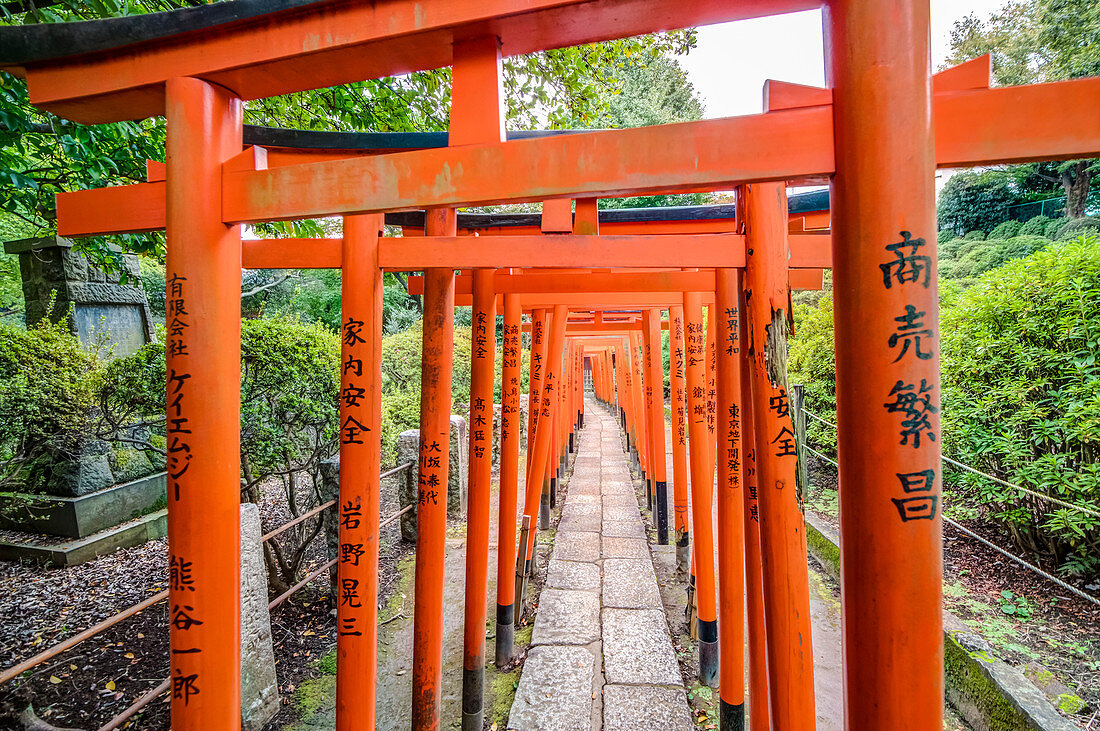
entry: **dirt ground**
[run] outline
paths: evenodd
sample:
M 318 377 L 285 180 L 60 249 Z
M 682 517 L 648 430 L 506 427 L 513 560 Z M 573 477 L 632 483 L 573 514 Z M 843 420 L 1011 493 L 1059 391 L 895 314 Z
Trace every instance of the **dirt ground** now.
M 944 606 L 989 641 L 997 657 L 1021 669 L 1030 663 L 1038 663 L 1049 671 L 1072 692 L 1087 702 L 1093 712 L 1100 708 L 1100 608 L 1080 598 L 946 524 L 944 530 Z M 837 528 L 836 467 L 811 455 L 810 464 L 812 489 L 808 494 L 807 507 Z M 1011 553 L 1017 553 L 1005 533 L 995 526 L 976 519 L 958 521 L 970 530 Z M 1086 728 L 1091 715 L 1066 716 L 1081 728 Z M 1044 570 L 1057 575 L 1053 567 L 1041 566 Z M 1005 607 L 1011 603 L 1013 614 L 1005 613 Z
M 119 551 L 75 567 L 53 568 L 30 563 L 0 563 L 0 667 L 9 667 L 167 588 L 167 541 L 163 539 Z M 17 717 L 29 703 L 43 720 L 60 727 L 99 728 L 168 676 L 167 604 L 160 602 L 0 687 L 0 728 L 17 728 Z M 294 717 L 291 699 L 297 686 L 315 674 L 317 662 L 334 642 L 336 624 L 324 574 L 273 610 L 271 620 L 277 675 L 284 706 L 270 728 Z M 380 592 L 391 592 L 398 578 L 397 564 L 412 548 L 400 543 L 396 522 L 383 530 L 380 560 Z M 262 528 L 266 532 L 290 519 L 281 486 L 265 485 L 260 505 Z M 126 728 L 159 731 L 170 727 L 166 694 L 146 707 Z M 306 554 L 300 577 L 315 570 L 324 560 L 323 533 Z M 383 515 L 397 511 L 397 495 L 383 494 Z M 305 533 L 312 530 L 314 519 L 303 522 Z

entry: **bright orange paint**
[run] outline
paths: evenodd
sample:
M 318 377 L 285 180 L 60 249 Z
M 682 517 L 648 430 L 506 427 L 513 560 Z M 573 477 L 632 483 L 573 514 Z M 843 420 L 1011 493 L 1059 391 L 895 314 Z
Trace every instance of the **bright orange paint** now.
M 219 221 L 220 164 L 241 149 L 241 101 L 221 88 L 193 79 L 172 79 L 168 84 L 166 153 L 170 164 L 167 182 L 167 399 L 169 602 L 174 614 L 170 629 L 173 728 L 186 731 L 231 730 L 240 727 L 240 583 L 239 495 L 240 475 L 239 422 L 240 397 L 240 230 Z
M 344 229 L 341 325 L 342 330 L 340 424 L 340 490 L 338 503 L 340 560 L 338 564 L 336 731 L 357 731 L 374 728 L 376 697 L 376 666 L 378 619 L 378 567 L 380 504 L 381 422 L 382 272 L 378 264 L 378 247 L 383 225 L 381 215 L 345 218 Z

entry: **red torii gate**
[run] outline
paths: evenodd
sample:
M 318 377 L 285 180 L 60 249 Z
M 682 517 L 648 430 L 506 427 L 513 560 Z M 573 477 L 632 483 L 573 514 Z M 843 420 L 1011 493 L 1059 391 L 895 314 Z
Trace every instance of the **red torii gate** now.
M 929 70 L 927 1 L 775 0 L 684 3 L 674 0 L 486 0 L 474 6 L 440 0 L 363 4 L 346 0 L 268 12 L 115 48 L 110 40 L 84 48 L 53 27 L 20 31 L 54 40 L 3 65 L 24 67 L 34 103 L 78 121 L 99 122 L 166 114 L 168 122 L 166 181 L 60 196 L 59 234 L 84 235 L 166 227 L 169 253 L 169 411 L 172 604 L 190 606 L 203 623 L 172 631 L 173 721 L 176 728 L 234 728 L 238 724 L 237 471 L 239 272 L 244 259 L 239 223 L 344 214 L 345 232 L 337 260 L 345 270 L 344 330 L 346 387 L 365 391 L 342 415 L 341 543 L 356 560 L 340 561 L 341 581 L 353 581 L 363 608 L 340 606 L 338 728 L 369 727 L 373 720 L 374 568 L 377 555 L 378 313 L 382 268 L 426 269 L 425 384 L 421 476 L 447 473 L 429 462 L 431 439 L 442 437 L 449 392 L 453 268 L 498 268 L 520 251 L 519 266 L 588 266 L 717 267 L 715 304 L 723 342 L 740 342 L 752 359 L 752 397 L 740 399 L 733 356 L 717 348 L 718 435 L 735 445 L 739 402 L 758 413 L 757 461 L 768 629 L 772 727 L 810 729 L 814 722 L 808 637 L 792 634 L 805 586 L 805 548 L 788 442 L 782 345 L 787 304 L 788 224 L 783 183 L 831 180 L 841 494 L 847 728 L 939 729 L 942 712 L 937 331 L 933 167 L 1100 155 L 1100 78 L 990 90 L 985 79 L 951 77 L 934 92 Z M 498 69 L 501 55 L 825 6 L 830 90 L 769 86 L 768 113 L 746 117 L 504 142 Z M 551 256 L 519 242 L 481 243 L 462 264 L 453 263 L 455 217 L 450 210 L 430 211 L 420 249 L 408 242 L 409 261 L 382 245 L 378 213 L 403 209 L 726 188 L 743 185 L 747 321 L 720 315 L 737 309 L 736 246 L 712 259 L 686 245 L 662 254 L 638 238 L 628 243 L 564 235 Z M 455 65 L 450 148 L 304 162 L 241 150 L 241 100 L 450 64 Z M 433 729 L 439 722 L 439 596 L 433 572 L 441 571 L 442 511 L 423 505 L 418 565 L 414 726 Z M 689 381 L 705 367 L 699 295 L 684 298 Z M 898 314 L 921 319 L 926 352 L 894 351 Z M 568 303 L 543 299 L 557 314 L 550 344 L 562 341 Z M 719 485 L 737 487 L 738 471 L 719 459 Z M 722 695 L 732 719 L 739 692 L 732 682 Z M 552 386 L 557 375 L 551 358 L 545 378 Z M 869 172 L 891 171 L 884 186 Z

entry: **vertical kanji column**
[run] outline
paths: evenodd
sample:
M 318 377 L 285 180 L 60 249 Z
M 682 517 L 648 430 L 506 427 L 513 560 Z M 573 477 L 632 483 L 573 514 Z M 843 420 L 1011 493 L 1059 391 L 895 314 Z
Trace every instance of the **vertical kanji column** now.
M 635 443 L 641 477 L 647 488 L 647 496 L 651 504 L 651 476 L 649 466 L 648 409 L 645 396 L 644 366 L 642 337 L 640 330 L 631 330 L 630 335 L 630 356 L 633 384 L 634 422 L 633 429 L 636 435 Z
M 476 269 L 473 274 L 473 330 L 471 344 L 471 389 L 469 451 L 469 478 L 467 519 L 463 694 L 463 727 L 480 731 L 484 725 L 482 703 L 484 679 L 490 498 L 492 471 L 492 451 L 496 314 L 495 295 L 493 289 L 494 272 L 490 269 Z
M 703 321 L 702 296 L 700 292 L 685 292 L 684 297 L 684 312 L 686 327 L 687 392 L 693 535 L 693 547 L 692 554 L 695 570 L 698 611 L 698 633 L 700 645 L 700 681 L 710 687 L 718 686 L 718 634 L 714 578 L 714 540 L 712 516 L 713 460 L 714 447 L 711 443 L 711 433 L 708 427 L 708 414 L 706 388 L 706 327 Z
M 834 269 L 843 620 L 844 624 L 845 723 L 847 729 L 940 729 L 943 714 L 942 549 L 940 505 L 940 408 L 933 125 L 931 105 L 929 3 L 925 0 L 873 3 L 839 0 L 830 4 L 826 21 L 830 84 L 833 88 L 836 172 L 831 193 Z M 867 172 L 892 170 L 888 185 Z
M 463 729 L 482 729 L 487 599 L 488 548 L 492 453 L 496 311 L 492 269 L 478 269 L 473 272 L 473 320 L 471 374 L 471 395 L 465 589 L 463 698 Z M 502 79 L 500 41 L 494 34 L 454 42 L 453 50 L 452 98 L 449 131 L 449 146 L 505 142 Z
M 379 262 L 379 245 L 383 220 L 378 214 L 345 217 L 342 252 L 342 330 L 340 420 L 340 479 L 338 503 L 339 541 L 337 619 L 337 698 L 336 721 L 338 731 L 355 731 L 374 727 L 376 696 L 375 683 L 376 669 L 381 440 L 381 403 L 382 273 Z
M 529 408 L 538 408 L 540 413 L 535 425 L 535 433 L 528 436 L 533 454 L 526 482 L 524 513 L 534 526 L 534 512 L 539 503 L 539 493 L 551 454 L 553 404 L 559 384 L 559 368 L 566 327 L 567 309 L 565 305 L 557 305 L 550 316 L 550 326 L 540 398 Z M 524 548 L 528 568 L 532 559 L 535 531 L 529 533 L 528 544 Z
M 741 405 L 743 401 L 740 364 L 739 307 L 740 275 L 737 269 L 716 269 L 715 307 L 712 312 L 718 337 L 716 342 L 717 514 L 720 668 L 720 727 L 723 731 L 744 729 L 744 694 L 745 620 L 743 519 Z
M 749 716 L 752 731 L 770 731 L 769 687 L 767 667 L 762 568 L 756 460 L 755 424 L 752 392 L 753 362 L 748 356 L 750 349 L 749 328 L 745 326 L 747 319 L 747 305 L 744 286 L 739 293 L 739 308 L 742 326 L 739 331 L 742 401 L 741 419 L 742 429 L 742 467 L 745 574 L 749 666 Z
M 643 334 L 647 380 L 646 394 L 649 404 L 650 473 L 653 486 L 653 498 L 655 505 L 655 519 L 658 544 L 668 545 L 668 508 L 664 417 L 663 366 L 661 330 L 661 310 L 647 308 L 643 313 Z
M 167 438 L 171 714 L 173 728 L 187 730 L 240 728 L 240 555 L 239 538 L 240 470 L 239 429 L 241 244 L 239 227 L 222 224 L 222 164 L 241 150 L 242 131 L 241 102 L 228 89 L 195 79 L 178 78 L 167 81 L 166 100 L 168 173 L 166 182 L 167 280 L 166 300 Z
M 414 608 L 412 726 L 416 729 L 439 729 L 442 689 L 443 598 L 453 352 L 454 270 L 432 267 L 425 271 L 420 423 L 419 474 L 417 513 L 417 539 L 414 584 Z M 457 235 L 454 209 L 431 209 L 426 212 L 425 232 L 429 236 L 453 236 Z
M 504 314 L 504 327 L 502 367 L 502 397 L 500 443 L 500 479 L 498 513 L 498 536 L 496 664 L 501 667 L 512 660 L 516 596 L 514 583 L 518 484 L 518 466 L 520 446 L 521 416 L 519 406 L 521 375 L 521 312 L 519 295 L 507 294 L 503 296 Z
M 787 340 L 789 307 L 787 213 L 786 192 L 783 182 L 744 186 L 745 229 L 747 238 L 747 325 L 750 329 L 749 354 L 753 363 L 753 404 L 765 602 L 766 632 L 772 727 L 778 731 L 813 729 L 815 723 L 812 649 L 811 645 L 807 555 L 801 486 L 797 482 L 797 461 L 795 437 L 787 403 Z
M 690 558 L 689 506 L 687 480 L 687 421 L 686 383 L 684 343 L 684 315 L 682 306 L 676 304 L 669 309 L 670 353 L 670 382 L 672 421 L 671 437 L 672 441 L 673 467 L 674 509 L 677 566 L 682 571 L 688 571 Z

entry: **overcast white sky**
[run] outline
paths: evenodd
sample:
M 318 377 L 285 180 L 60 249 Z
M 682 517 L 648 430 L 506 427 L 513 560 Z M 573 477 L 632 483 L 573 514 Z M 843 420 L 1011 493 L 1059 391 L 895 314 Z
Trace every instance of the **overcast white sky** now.
M 698 47 L 685 57 L 679 59 L 704 101 L 707 117 L 721 117 L 757 113 L 761 111 L 763 82 L 769 78 L 788 82 L 824 86 L 824 68 L 821 19 L 819 10 L 698 28 Z M 932 62 L 937 69 L 947 55 L 950 32 L 954 21 L 974 11 L 983 18 L 1003 6 L 1007 0 L 931 0 L 932 20 Z

